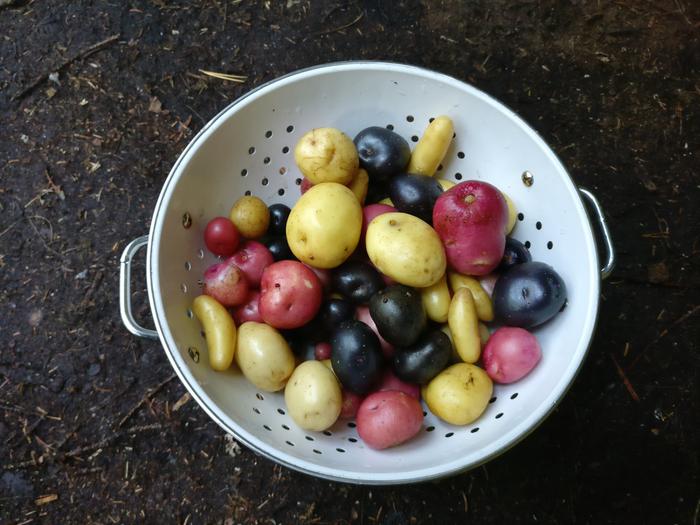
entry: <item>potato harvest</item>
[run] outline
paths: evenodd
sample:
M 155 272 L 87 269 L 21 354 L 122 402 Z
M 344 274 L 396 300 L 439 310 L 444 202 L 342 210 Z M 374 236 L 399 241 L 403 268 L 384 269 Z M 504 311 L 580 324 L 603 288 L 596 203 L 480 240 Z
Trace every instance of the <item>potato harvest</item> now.
M 567 301 L 566 283 L 552 266 L 533 260 L 528 244 L 516 240 L 518 211 L 514 201 L 493 184 L 457 174 L 457 181 L 440 177 L 454 138 L 454 122 L 445 115 L 432 119 L 412 151 L 404 137 L 385 127 L 368 126 L 352 139 L 341 130 L 321 126 L 302 135 L 294 150 L 301 192 L 292 208 L 247 194 L 231 204 L 229 210 L 217 210 L 204 229 L 203 243 L 219 260 L 203 272 L 201 293 L 191 307 L 206 336 L 210 367 L 225 372 L 234 360 L 247 380 L 264 392 L 283 391 L 288 414 L 299 428 L 312 432 L 326 431 L 341 420 L 352 420 L 364 445 L 377 450 L 399 447 L 422 432 L 425 410 L 450 425 L 471 425 L 488 409 L 494 390 L 527 377 L 546 356 L 533 330 L 557 316 Z

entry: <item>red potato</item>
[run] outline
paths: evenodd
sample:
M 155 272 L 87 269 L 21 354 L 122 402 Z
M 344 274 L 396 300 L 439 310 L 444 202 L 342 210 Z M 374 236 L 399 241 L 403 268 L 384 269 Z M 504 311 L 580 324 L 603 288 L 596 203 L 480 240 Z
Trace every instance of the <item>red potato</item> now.
M 310 180 L 305 177 L 303 177 L 300 186 L 300 192 L 302 195 L 308 191 L 313 185 Z
M 260 292 L 257 290 L 251 290 L 246 301 L 242 304 L 234 308 L 231 312 L 236 325 L 238 326 L 246 322 L 255 322 L 260 323 L 264 322 L 259 312 L 259 306 Z
M 385 213 L 398 211 L 393 207 L 386 204 L 377 203 L 368 205 L 363 208 L 363 220 L 361 238 L 361 243 L 364 243 L 364 241 L 368 225 L 375 217 Z
M 236 306 L 244 303 L 248 297 L 250 286 L 241 269 L 229 258 L 223 262 L 212 265 L 205 272 L 203 278 L 204 283 L 203 288 L 203 294 L 210 296 L 226 307 Z
M 356 418 L 358 434 L 369 447 L 380 450 L 400 444 L 412 438 L 419 432 L 423 422 L 423 412 L 422 407 L 418 400 L 400 391 L 384 391 L 373 393 L 366 397 L 360 406 Z
M 483 351 L 482 356 L 485 371 L 493 381 L 505 384 L 515 382 L 527 375 L 537 364 L 541 358 L 541 348 L 535 336 L 523 328 L 511 327 L 503 327 L 496 330 L 490 337 Z
M 356 417 L 358 410 L 362 403 L 365 397 L 348 390 L 343 389 L 342 394 L 342 401 L 341 412 L 339 418 L 342 419 L 353 419 Z
M 316 344 L 314 349 L 315 359 L 320 361 L 332 358 L 331 355 L 332 348 L 329 342 L 321 342 Z
M 390 370 L 386 370 L 379 385 L 375 391 L 400 391 L 420 401 L 420 386 L 415 384 L 405 382 L 400 379 Z
M 205 244 L 210 252 L 220 256 L 227 257 L 233 254 L 238 247 L 240 240 L 240 234 L 237 228 L 229 218 L 225 217 L 217 217 L 208 222 L 204 232 Z
M 267 324 L 280 329 L 291 329 L 300 327 L 312 320 L 318 311 L 322 301 L 323 287 L 318 277 L 309 267 L 297 261 L 284 260 L 273 263 L 264 270 L 261 281 L 259 308 L 261 316 Z
M 262 274 L 265 268 L 274 262 L 272 254 L 266 246 L 256 241 L 250 240 L 244 242 L 236 253 L 231 258 L 235 264 L 239 267 L 247 279 L 250 285 L 255 288 L 259 287 Z
M 395 350 L 393 346 L 389 343 L 380 335 L 375 323 L 370 314 L 368 306 L 359 306 L 356 311 L 356 318 L 370 327 L 371 330 L 376 334 L 379 339 L 382 351 L 386 359 L 392 358 Z
M 313 271 L 319 279 L 325 291 L 329 291 L 331 286 L 331 282 L 332 278 L 329 270 L 325 269 L 314 268 L 314 267 L 304 263 L 303 264 Z
M 486 275 L 498 266 L 502 258 L 505 246 L 505 230 L 508 219 L 508 211 L 507 204 L 500 191 L 490 184 L 480 181 L 464 181 L 445 192 L 437 199 L 433 211 L 433 226 L 443 243 L 449 266 L 458 272 L 467 275 Z
M 481 286 L 488 296 L 492 298 L 494 288 L 497 280 L 498 280 L 499 274 L 497 273 L 491 273 L 486 275 L 479 278 L 478 280 Z

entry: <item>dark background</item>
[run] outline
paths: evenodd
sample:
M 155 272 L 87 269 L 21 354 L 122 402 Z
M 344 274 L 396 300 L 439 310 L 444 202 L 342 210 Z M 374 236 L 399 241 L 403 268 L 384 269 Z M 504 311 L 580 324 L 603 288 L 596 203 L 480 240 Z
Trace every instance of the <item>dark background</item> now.
M 689 0 L 551 1 L 414 1 L 314 2 L 295 0 L 256 2 L 75 1 L 59 2 L 0 0 L 0 433 L 0 522 L 5 523 L 423 523 L 698 523 L 698 355 L 700 335 L 700 180 L 697 156 L 700 131 L 700 4 Z M 127 241 L 147 232 L 159 190 L 177 156 L 204 123 L 235 98 L 263 82 L 305 66 L 346 59 L 382 59 L 425 66 L 472 83 L 512 107 L 550 143 L 578 183 L 594 190 L 606 210 L 618 252 L 618 269 L 603 286 L 599 326 L 586 363 L 567 397 L 540 429 L 508 453 L 471 472 L 438 482 L 404 487 L 359 487 L 317 480 L 282 468 L 244 448 L 237 451 L 177 382 L 158 342 L 138 340 L 123 329 L 118 312 L 118 258 Z M 243 86 L 203 76 L 199 69 L 248 75 Z M 144 290 L 134 297 L 147 310 Z

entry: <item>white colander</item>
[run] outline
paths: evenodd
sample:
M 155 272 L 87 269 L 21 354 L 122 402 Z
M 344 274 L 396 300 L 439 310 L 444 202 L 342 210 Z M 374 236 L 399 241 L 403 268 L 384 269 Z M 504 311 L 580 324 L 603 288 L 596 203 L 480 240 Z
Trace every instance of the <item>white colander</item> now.
M 159 338 L 176 372 L 194 399 L 220 426 L 256 452 L 296 470 L 329 479 L 366 484 L 395 484 L 433 479 L 471 468 L 505 451 L 537 427 L 562 398 L 584 360 L 594 329 L 598 308 L 600 279 L 609 273 L 614 263 L 612 247 L 600 208 L 591 193 L 576 188 L 565 169 L 544 141 L 514 113 L 481 91 L 451 77 L 411 66 L 371 62 L 348 62 L 310 68 L 280 78 L 249 92 L 214 117 L 187 146 L 168 176 L 157 202 L 149 236 L 136 239 L 126 248 L 121 261 L 121 313 L 127 329 L 139 336 Z M 199 281 L 205 269 L 217 260 L 204 249 L 203 230 L 209 219 L 227 214 L 233 202 L 244 194 L 258 195 L 269 204 L 282 201 L 291 207 L 299 195 L 300 174 L 293 161 L 293 149 L 299 137 L 314 127 L 337 127 L 352 137 L 368 125 L 390 126 L 409 141 L 416 142 L 432 117 L 447 114 L 454 120 L 456 136 L 437 175 L 455 181 L 477 179 L 491 182 L 511 196 L 521 214 L 513 235 L 530 247 L 533 258 L 550 264 L 562 275 L 568 290 L 568 306 L 557 317 L 535 332 L 543 348 L 543 359 L 530 375 L 513 385 L 496 385 L 489 408 L 475 423 L 460 427 L 444 423 L 427 411 L 423 427 L 416 439 L 386 451 L 372 451 L 361 442 L 353 422 L 341 421 L 322 434 L 299 429 L 286 412 L 283 394 L 260 392 L 238 372 L 213 372 L 208 365 L 205 338 L 189 307 L 200 291 Z M 149 297 L 157 332 L 139 327 L 131 313 L 129 282 L 131 261 L 136 251 L 147 244 L 147 273 Z M 580 194 L 590 199 L 604 237 L 608 253 L 606 265 L 601 271 L 592 229 Z

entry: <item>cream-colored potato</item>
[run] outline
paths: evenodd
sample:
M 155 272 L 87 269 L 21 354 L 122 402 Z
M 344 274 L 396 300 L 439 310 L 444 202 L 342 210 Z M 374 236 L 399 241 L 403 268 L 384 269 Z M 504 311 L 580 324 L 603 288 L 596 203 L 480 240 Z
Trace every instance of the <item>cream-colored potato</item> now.
M 438 179 L 438 182 L 441 186 L 444 192 L 448 190 L 456 185 L 455 183 L 449 180 L 445 179 Z
M 295 367 L 294 355 L 283 336 L 274 328 L 264 323 L 246 322 L 238 327 L 236 362 L 246 378 L 258 388 L 270 392 L 281 390 L 285 386 Z
M 510 234 L 514 227 L 516 223 L 517 217 L 517 209 L 514 203 L 510 197 L 506 193 L 501 191 L 501 193 L 506 201 L 508 209 L 508 220 L 505 231 L 506 235 Z
M 297 425 L 305 430 L 322 431 L 332 426 L 339 417 L 342 406 L 342 393 L 340 385 L 333 372 L 320 361 L 310 360 L 302 363 L 296 368 L 289 380 L 285 389 L 284 395 L 288 413 Z
M 439 116 L 432 121 L 427 127 L 412 153 L 407 172 L 433 176 L 445 156 L 453 137 L 454 131 L 452 120 L 446 116 Z
M 348 184 L 348 188 L 354 193 L 357 199 L 361 206 L 364 205 L 368 190 L 369 178 L 367 171 L 362 168 L 360 168 L 355 176 L 352 181 Z
M 471 292 L 467 287 L 456 290 L 450 304 L 448 315 L 448 323 L 452 337 L 453 344 L 462 361 L 469 363 L 474 363 L 479 359 L 481 351 L 481 343 L 478 325 L 478 319 L 476 311 L 476 306 Z
M 420 290 L 421 294 L 422 302 L 428 317 L 432 320 L 439 323 L 445 323 L 447 319 L 451 297 L 449 289 L 447 285 L 446 277 L 443 275 L 437 282 L 430 286 Z
M 399 283 L 420 288 L 431 286 L 443 276 L 446 268 L 446 259 L 444 249 L 439 237 L 432 227 L 417 217 L 405 213 L 393 212 L 377 216 L 369 223 L 366 235 L 366 250 L 371 261 L 381 272 Z
M 475 365 L 466 363 L 457 363 L 447 368 L 430 381 L 422 390 L 422 396 L 432 413 L 450 424 L 459 425 L 466 425 L 476 420 L 485 411 L 493 392 L 493 383 L 485 371 Z
M 222 371 L 229 368 L 233 360 L 236 347 L 236 326 L 228 310 L 213 298 L 207 295 L 199 295 L 193 302 L 192 311 L 202 325 L 206 336 L 209 363 L 212 369 Z
M 447 272 L 451 290 L 455 292 L 460 288 L 468 288 L 471 292 L 475 302 L 478 319 L 482 321 L 489 322 L 494 319 L 493 305 L 489 296 L 482 287 L 479 281 L 472 277 L 467 276 L 454 272 Z
M 352 254 L 359 241 L 362 225 L 362 209 L 354 193 L 345 186 L 335 183 L 321 183 L 312 187 L 296 202 L 289 216 L 286 228 L 286 237 L 291 250 L 299 260 L 317 268 L 333 268 L 338 266 Z
M 270 220 L 270 214 L 267 205 L 260 198 L 253 196 L 244 196 L 237 200 L 230 211 L 229 218 L 235 225 L 242 236 L 248 239 L 256 239 L 263 236 L 266 232 L 268 228 Z
M 359 167 L 359 159 L 357 150 L 352 140 L 338 129 L 332 128 L 317 128 L 308 132 L 300 139 L 295 148 L 294 154 L 296 163 L 303 175 L 313 184 L 318 184 L 324 182 L 333 182 L 341 184 L 349 184 L 355 176 Z

